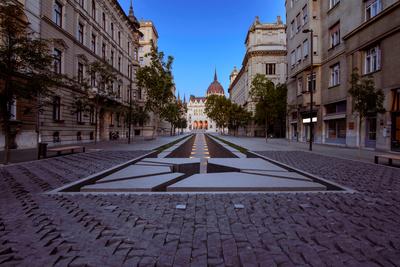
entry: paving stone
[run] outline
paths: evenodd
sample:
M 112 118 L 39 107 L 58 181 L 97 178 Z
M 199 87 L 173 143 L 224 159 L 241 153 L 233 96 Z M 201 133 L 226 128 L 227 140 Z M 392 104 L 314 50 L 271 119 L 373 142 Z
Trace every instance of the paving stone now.
M 202 192 L 225 191 L 239 192 L 240 191 L 322 191 L 326 190 L 326 186 L 312 182 L 303 180 L 287 179 L 243 173 L 231 172 L 227 172 L 225 173 L 215 173 L 199 174 L 193 175 L 179 182 L 173 184 L 167 187 L 167 191 L 174 192 Z

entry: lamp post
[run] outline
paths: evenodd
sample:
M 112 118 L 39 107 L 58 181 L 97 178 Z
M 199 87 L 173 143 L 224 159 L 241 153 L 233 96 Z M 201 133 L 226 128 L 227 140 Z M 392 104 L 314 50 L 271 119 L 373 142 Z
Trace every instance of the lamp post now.
M 310 55 L 311 53 L 310 62 L 310 78 L 311 82 L 310 93 L 310 135 L 309 146 L 309 150 L 312 151 L 313 139 L 313 102 L 314 82 L 313 63 L 313 54 L 314 56 L 313 47 L 313 30 L 311 29 L 306 29 L 302 31 L 304 32 L 302 33 L 310 33 Z

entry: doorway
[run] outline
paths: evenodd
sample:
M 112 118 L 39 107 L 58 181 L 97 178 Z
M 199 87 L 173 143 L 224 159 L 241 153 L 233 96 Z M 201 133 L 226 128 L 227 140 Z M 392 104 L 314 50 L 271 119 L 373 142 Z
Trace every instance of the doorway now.
M 392 113 L 392 132 L 391 149 L 394 151 L 399 151 L 400 153 L 400 112 L 394 112 L 396 113 Z
M 371 148 L 375 148 L 376 146 L 376 139 L 377 133 L 376 135 L 377 125 L 377 118 L 375 117 L 367 117 L 366 120 L 366 131 L 365 142 L 365 146 Z

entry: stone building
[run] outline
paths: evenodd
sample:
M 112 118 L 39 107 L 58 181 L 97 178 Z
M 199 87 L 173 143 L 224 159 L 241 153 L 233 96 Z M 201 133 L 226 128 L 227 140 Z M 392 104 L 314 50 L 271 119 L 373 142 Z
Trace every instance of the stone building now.
M 225 94 L 222 85 L 218 81 L 217 74 L 215 71 L 214 81 L 211 83 L 206 92 L 206 97 L 202 97 L 190 96 L 189 102 L 187 104 L 187 127 L 186 131 L 195 131 L 218 132 L 218 129 L 216 123 L 208 117 L 205 113 L 205 106 L 208 96 L 213 95 L 217 95 L 224 96 Z
M 373 0 L 361 2 L 332 0 L 328 1 L 298 1 L 287 1 L 286 7 L 288 15 L 288 23 L 291 19 L 291 25 L 288 30 L 288 59 L 290 63 L 288 82 L 288 122 L 290 126 L 288 130 L 287 137 L 293 140 L 307 141 L 309 137 L 308 127 L 310 119 L 309 110 L 309 94 L 308 90 L 310 79 L 307 78 L 306 89 L 304 91 L 304 77 L 300 71 L 309 69 L 310 62 L 303 58 L 310 45 L 309 41 L 305 41 L 301 47 L 301 38 L 307 38 L 308 34 L 302 33 L 302 29 L 314 29 L 314 69 L 316 76 L 314 100 L 315 110 L 313 115 L 314 127 L 314 141 L 318 143 L 330 144 L 354 147 L 360 144 L 361 147 L 376 148 L 380 150 L 394 150 L 399 149 L 398 116 L 398 99 L 397 94 L 400 82 L 394 72 L 399 66 L 395 58 L 399 58 L 395 51 L 399 47 L 398 18 L 399 1 L 391 0 Z M 359 119 L 357 114 L 353 112 L 352 100 L 348 93 L 350 86 L 350 75 L 356 67 L 363 77 L 371 75 L 374 79 L 377 88 L 383 89 L 385 93 L 385 104 L 386 114 L 370 114 L 362 123 L 360 137 L 358 126 Z M 300 22 L 300 29 L 298 25 L 298 17 L 303 18 Z M 304 18 L 307 13 L 313 16 L 306 15 L 308 23 Z M 297 52 L 297 46 L 303 54 Z
M 86 64 L 98 60 L 111 65 L 116 73 L 118 78 L 113 84 L 114 95 L 108 97 L 110 104 L 101 108 L 98 117 L 98 140 L 108 140 L 113 137 L 126 138 L 128 130 L 124 114 L 119 112 L 119 107 L 127 106 L 132 98 L 137 94 L 135 83 L 135 74 L 139 65 L 138 58 L 139 36 L 139 24 L 134 15 L 132 5 L 127 16 L 117 1 L 113 0 L 102 1 L 98 0 L 76 1 L 54 0 L 56 1 L 40 1 L 40 7 L 42 20 L 40 33 L 42 38 L 51 40 L 52 44 L 51 48 L 54 54 L 54 70 L 76 80 L 85 79 L 86 73 Z M 44 111 L 40 116 L 40 123 L 41 141 L 52 144 L 84 142 L 93 140 L 95 132 L 95 115 L 92 107 L 89 112 L 73 112 L 74 100 L 82 96 L 81 92 L 63 87 L 53 89 L 55 94 L 51 101 L 52 105 L 46 107 Z M 93 88 L 95 91 L 96 84 L 92 84 Z
M 286 2 L 287 24 L 287 47 L 288 77 L 287 81 L 288 95 L 288 118 L 287 137 L 293 140 L 306 141 L 310 138 L 310 92 L 313 81 L 314 85 L 312 121 L 315 122 L 320 118 L 321 88 L 320 84 L 321 78 L 321 65 L 322 61 L 321 56 L 322 51 L 321 46 L 321 39 L 322 35 L 321 26 L 321 18 L 320 1 L 306 0 L 290 0 Z M 322 128 L 318 124 L 314 129 L 314 141 L 320 142 Z M 311 38 L 309 33 L 302 33 L 307 29 L 312 29 L 313 33 L 314 51 L 310 51 L 310 46 Z M 313 73 L 311 76 L 310 65 L 311 57 L 313 57 Z
M 138 31 L 139 24 L 134 15 L 132 5 L 127 16 L 116 0 L 90 0 L 68 1 L 64 0 L 44 1 L 26 0 L 21 2 L 24 6 L 26 15 L 29 26 L 37 37 L 48 40 L 54 57 L 53 67 L 55 72 L 65 75 L 70 79 L 74 79 L 79 83 L 89 79 L 87 72 L 87 64 L 97 60 L 113 66 L 118 78 L 113 84 L 113 94 L 107 97 L 108 104 L 100 108 L 98 116 L 98 140 L 108 140 L 112 137 L 126 138 L 128 130 L 123 108 L 128 106 L 130 101 L 137 93 L 135 82 L 135 73 L 139 65 L 138 56 L 139 38 L 142 34 Z M 50 146 L 64 144 L 87 142 L 94 140 L 95 128 L 95 114 L 93 106 L 87 110 L 77 111 L 76 106 L 76 100 L 86 95 L 79 89 L 66 86 L 52 88 L 52 98 L 34 100 L 44 107 L 39 114 L 30 114 L 29 122 L 23 121 L 15 137 L 15 148 L 22 148 L 35 147 L 38 142 L 45 142 Z M 23 112 L 17 107 L 23 102 L 16 99 L 17 113 Z M 91 92 L 96 90 L 96 84 L 92 84 Z M 18 121 L 20 116 L 16 116 Z
M 286 81 L 287 72 L 286 55 L 286 25 L 282 22 L 279 15 L 275 23 L 261 23 L 257 16 L 254 22 L 249 29 L 245 40 L 246 52 L 239 72 L 235 67 L 230 76 L 230 86 L 228 90 L 231 101 L 245 107 L 248 111 L 255 112 L 255 103 L 251 98 L 249 94 L 251 89 L 252 78 L 257 74 L 263 74 L 275 84 L 279 83 L 284 84 Z M 253 124 L 245 130 L 241 128 L 239 134 L 251 136 L 258 136 L 265 135 L 264 128 Z

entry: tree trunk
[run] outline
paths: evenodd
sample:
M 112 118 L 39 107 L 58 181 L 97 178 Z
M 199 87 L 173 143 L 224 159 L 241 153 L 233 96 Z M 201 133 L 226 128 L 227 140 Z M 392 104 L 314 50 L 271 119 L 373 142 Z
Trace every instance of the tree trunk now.
M 266 136 L 265 137 L 265 141 L 268 142 L 268 120 L 266 117 L 265 124 L 265 132 Z
M 152 139 L 155 139 L 157 128 L 158 130 L 158 120 L 153 111 L 153 115 L 154 129 L 152 135 Z

